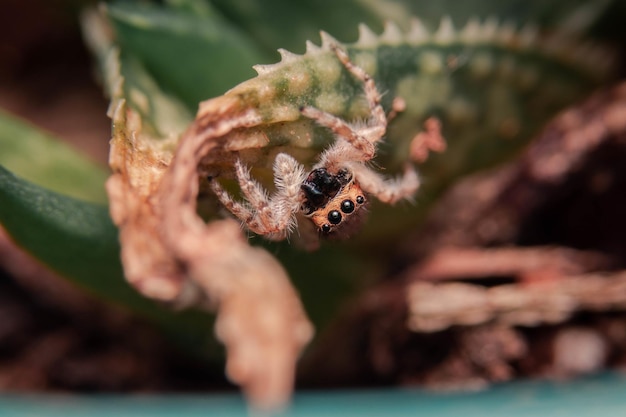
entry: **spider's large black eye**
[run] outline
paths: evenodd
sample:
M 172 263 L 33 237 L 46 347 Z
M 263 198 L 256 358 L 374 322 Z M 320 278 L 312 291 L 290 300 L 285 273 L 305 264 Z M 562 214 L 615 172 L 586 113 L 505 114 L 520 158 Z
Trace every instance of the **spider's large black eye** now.
M 363 204 L 365 201 L 364 197 L 360 195 L 356 197 L 356 202 L 359 204 Z
M 342 219 L 341 213 L 337 210 L 332 210 L 328 215 L 328 219 L 330 223 L 335 225 L 340 223 Z
M 324 224 L 321 228 L 322 232 L 325 233 L 329 233 L 331 229 L 331 226 L 328 224 Z
M 341 211 L 344 213 L 348 214 L 353 212 L 355 208 L 355 206 L 353 202 L 351 200 L 347 199 L 347 200 L 342 201 L 341 206 Z

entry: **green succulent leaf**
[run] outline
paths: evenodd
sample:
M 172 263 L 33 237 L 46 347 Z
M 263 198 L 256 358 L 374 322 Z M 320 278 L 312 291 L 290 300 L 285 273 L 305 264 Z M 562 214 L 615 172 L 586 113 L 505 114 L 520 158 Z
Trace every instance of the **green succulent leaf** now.
M 209 341 L 212 317 L 199 313 L 177 314 L 141 296 L 125 281 L 120 261 L 117 229 L 112 223 L 105 204 L 107 200 L 103 185 L 108 175 L 106 169 L 90 161 L 57 138 L 45 133 L 6 113 L 0 112 L 0 210 L 0 223 L 18 245 L 48 267 L 79 287 L 101 298 L 151 319 L 189 349 L 203 352 Z
M 17 244 L 50 268 L 76 285 L 101 298 L 135 312 L 153 321 L 180 343 L 192 351 L 204 352 L 210 341 L 212 317 L 197 312 L 175 313 L 139 295 L 125 280 L 120 262 L 117 230 L 111 221 L 106 206 L 82 201 L 54 192 L 19 178 L 0 165 L 0 222 Z M 218 351 L 215 347 L 211 352 L 215 356 Z
M 104 183 L 108 174 L 106 168 L 98 165 L 91 161 L 57 139 L 4 112 L 0 111 L 0 164 L 25 179 L 48 189 L 73 197 L 97 203 L 106 203 L 106 194 L 104 188 Z
M 17 243 L 53 269 L 111 299 L 123 301 L 135 297 L 126 285 L 119 285 L 122 274 L 118 252 L 117 231 L 110 221 L 106 206 L 85 202 L 59 194 L 21 179 L 3 168 L 0 171 L 0 214 L 2 223 Z

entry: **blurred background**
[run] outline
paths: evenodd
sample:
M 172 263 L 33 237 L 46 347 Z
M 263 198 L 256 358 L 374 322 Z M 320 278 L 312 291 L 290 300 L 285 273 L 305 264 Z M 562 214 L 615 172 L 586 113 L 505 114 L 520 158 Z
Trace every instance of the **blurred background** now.
M 354 298 L 308 353 L 302 365 L 300 384 L 308 387 L 416 385 L 438 388 L 476 388 L 494 382 L 529 376 L 563 378 L 626 366 L 626 217 L 626 85 L 610 88 L 557 121 L 524 155 L 503 168 L 481 174 L 458 184 L 439 204 L 440 210 L 428 220 L 425 231 L 407 236 L 390 268 L 370 290 Z M 224 377 L 222 364 L 201 359 L 176 347 L 151 324 L 123 310 L 100 301 L 66 283 L 13 245 L 5 232 L 0 233 L 0 390 L 24 392 L 119 392 L 232 390 Z M 96 163 L 106 167 L 110 126 L 106 113 L 108 103 L 98 82 L 93 62 L 81 39 L 78 16 L 83 7 L 96 2 L 73 0 L 4 0 L 0 21 L 0 108 L 70 143 Z M 491 309 L 496 287 L 503 287 L 522 313 L 508 316 L 505 301 L 500 310 Z M 553 282 L 555 297 L 542 298 L 526 285 L 535 282 Z M 610 40 L 623 39 L 624 29 L 608 18 L 602 35 Z M 574 294 L 578 304 L 562 306 L 558 294 Z M 440 303 L 427 312 L 429 299 Z M 582 131 L 586 134 L 572 139 L 569 133 Z M 559 173 L 541 169 L 560 166 Z M 455 284 L 429 287 L 434 282 Z

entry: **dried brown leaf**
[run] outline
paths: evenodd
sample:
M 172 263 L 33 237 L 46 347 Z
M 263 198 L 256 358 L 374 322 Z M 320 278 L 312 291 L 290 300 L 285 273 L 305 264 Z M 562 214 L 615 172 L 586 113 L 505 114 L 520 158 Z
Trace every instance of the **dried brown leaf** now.
M 146 296 L 184 306 L 193 305 L 217 311 L 216 334 L 227 347 L 227 373 L 232 380 L 241 385 L 256 406 L 275 408 L 287 401 L 292 389 L 296 362 L 302 347 L 312 338 L 312 327 L 306 317 L 298 296 L 281 265 L 265 249 L 250 247 L 238 223 L 233 220 L 212 221 L 208 225 L 195 213 L 202 159 L 220 145 L 220 139 L 235 128 L 249 125 L 258 121 L 254 113 L 241 108 L 238 99 L 223 97 L 203 106 L 196 121 L 181 137 L 176 151 L 171 160 L 164 146 L 158 147 L 142 138 L 140 124 L 132 125 L 135 115 L 121 103 L 113 117 L 118 126 L 111 148 L 111 163 L 114 173 L 107 183 L 113 219 L 120 229 L 123 262 L 127 279 Z

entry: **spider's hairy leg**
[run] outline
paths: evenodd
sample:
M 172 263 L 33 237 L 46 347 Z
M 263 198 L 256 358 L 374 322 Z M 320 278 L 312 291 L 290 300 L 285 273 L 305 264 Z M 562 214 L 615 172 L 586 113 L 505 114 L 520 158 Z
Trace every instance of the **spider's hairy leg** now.
M 351 124 L 336 116 L 313 107 L 307 106 L 301 108 L 301 113 L 305 116 L 314 120 L 319 124 L 331 130 L 338 138 L 346 142 L 337 141 L 336 146 L 331 147 L 326 153 L 325 158 L 332 164 L 335 160 L 339 163 L 346 161 L 369 161 L 375 156 L 377 143 L 381 140 L 386 131 L 387 119 L 384 110 L 380 104 L 381 96 L 372 77 L 361 68 L 351 62 L 346 52 L 337 45 L 331 45 L 332 49 L 341 62 L 354 77 L 363 82 L 365 95 L 369 108 L 370 115 L 366 124 Z M 347 144 L 354 148 L 355 152 L 348 148 Z
M 276 187 L 276 191 L 273 196 L 271 205 L 274 212 L 273 216 L 277 219 L 279 228 L 290 230 L 295 224 L 295 213 L 301 209 L 303 197 L 301 191 L 301 186 L 305 180 L 306 174 L 303 166 L 291 156 L 285 153 L 281 153 L 276 156 L 273 167 L 274 173 L 274 182 Z
M 347 52 L 335 44 L 331 44 L 331 48 L 341 62 L 352 75 L 363 83 L 364 87 L 364 91 L 371 115 L 370 123 L 372 128 L 375 128 L 381 132 L 375 140 L 379 140 L 383 135 L 386 129 L 387 123 L 387 118 L 381 104 L 381 95 L 378 90 L 373 79 L 365 70 L 351 62 Z
M 375 154 L 376 148 L 374 144 L 370 142 L 367 138 L 359 134 L 359 130 L 355 128 L 347 122 L 338 117 L 311 106 L 305 106 L 300 109 L 303 115 L 313 120 L 320 125 L 328 128 L 338 137 L 344 139 L 363 155 L 363 160 L 367 160 L 372 159 Z
M 346 162 L 367 162 L 373 158 L 373 153 L 365 153 L 353 146 L 347 141 L 341 138 L 337 138 L 337 140 L 321 154 L 319 161 L 316 167 L 324 167 L 331 172 L 338 172 L 341 168 L 345 166 Z
M 210 178 L 209 184 L 213 192 L 225 208 L 230 211 L 233 215 L 239 219 L 244 223 L 249 219 L 253 217 L 254 215 L 253 211 L 247 206 L 235 200 L 227 191 L 223 189 L 219 182 L 214 179 Z
M 401 177 L 390 179 L 385 178 L 361 163 L 352 163 L 349 166 L 362 189 L 372 195 L 384 203 L 393 204 L 402 199 L 411 199 L 420 186 L 420 181 L 417 173 L 411 164 L 406 164 L 403 175 Z
M 222 204 L 234 215 L 238 218 L 253 232 L 274 240 L 280 240 L 285 238 L 295 223 L 295 213 L 300 207 L 299 187 L 305 176 L 303 168 L 292 158 L 285 154 L 278 154 L 274 166 L 276 192 L 270 197 L 265 189 L 251 177 L 249 171 L 239 159 L 235 164 L 235 171 L 241 191 L 248 204 L 235 201 L 216 181 L 211 181 L 211 187 Z
M 239 185 L 242 193 L 248 202 L 253 211 L 253 217 L 244 220 L 247 224 L 249 228 L 257 233 L 264 234 L 256 230 L 261 230 L 266 229 L 271 223 L 272 210 L 271 212 L 270 202 L 267 191 L 257 182 L 250 176 L 250 170 L 244 166 L 240 159 L 237 159 L 235 163 L 235 170 Z

